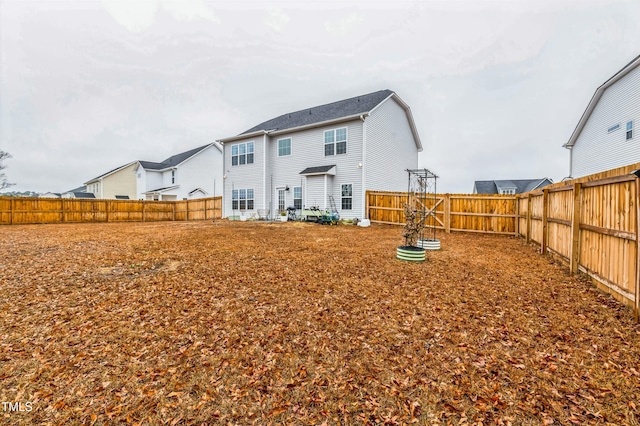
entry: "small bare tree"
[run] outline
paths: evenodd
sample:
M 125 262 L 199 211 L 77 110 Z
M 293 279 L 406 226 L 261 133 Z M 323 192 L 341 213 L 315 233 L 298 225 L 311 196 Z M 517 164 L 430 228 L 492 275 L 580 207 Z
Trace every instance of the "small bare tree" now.
M 423 230 L 424 226 L 424 218 L 418 218 L 417 211 L 412 208 L 408 203 L 403 203 L 403 207 L 405 216 L 405 224 L 403 227 L 402 235 L 405 239 L 405 245 L 410 246 L 417 246 L 418 241 L 419 237 Z
M 10 183 L 7 181 L 6 174 L 2 171 L 7 167 L 3 164 L 4 160 L 11 158 L 11 155 L 7 152 L 0 150 L 0 190 L 2 190 L 14 185 L 13 183 Z

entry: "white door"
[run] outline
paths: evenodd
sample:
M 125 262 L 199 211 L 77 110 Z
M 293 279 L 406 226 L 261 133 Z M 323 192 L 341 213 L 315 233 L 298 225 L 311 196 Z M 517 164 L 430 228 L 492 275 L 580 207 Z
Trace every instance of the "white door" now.
M 277 188 L 277 205 L 278 213 L 280 213 L 286 210 L 286 192 L 284 188 Z

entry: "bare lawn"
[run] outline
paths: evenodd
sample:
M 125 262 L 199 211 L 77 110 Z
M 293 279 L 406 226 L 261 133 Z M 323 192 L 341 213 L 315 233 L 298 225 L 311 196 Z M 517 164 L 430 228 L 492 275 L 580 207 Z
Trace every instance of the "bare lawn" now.
M 535 248 L 516 238 L 470 234 L 439 234 L 443 250 L 428 254 L 428 261 L 419 265 L 395 260 L 395 247 L 402 244 L 400 226 L 327 226 L 293 223 L 202 222 L 4 226 L 0 228 L 0 402 L 0 424 L 181 424 L 477 424 L 489 425 L 592 424 L 639 425 L 640 413 L 640 330 L 629 311 L 579 277 L 569 277 L 566 266 L 537 253 Z

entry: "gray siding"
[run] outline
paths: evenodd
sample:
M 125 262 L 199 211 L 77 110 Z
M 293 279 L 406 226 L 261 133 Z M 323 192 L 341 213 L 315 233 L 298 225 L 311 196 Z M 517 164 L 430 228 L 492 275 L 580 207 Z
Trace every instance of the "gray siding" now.
M 408 178 L 406 169 L 414 169 L 418 167 L 418 153 L 414 137 L 404 109 L 393 99 L 388 99 L 375 110 L 366 120 L 366 131 L 365 185 L 367 190 L 392 191 L 406 191 Z
M 317 191 L 324 191 L 324 186 L 318 188 L 315 182 L 323 182 L 322 176 L 317 176 L 306 178 L 299 173 L 309 167 L 331 165 L 336 164 L 336 175 L 328 179 L 327 195 L 333 194 L 341 217 L 346 218 L 363 217 L 363 207 L 359 201 L 362 195 L 362 169 L 357 166 L 362 160 L 362 120 L 348 122 L 280 135 L 270 137 L 268 158 L 267 187 L 267 197 L 276 205 L 276 197 L 275 188 L 288 186 L 292 189 L 287 194 L 287 205 L 293 204 L 293 187 L 303 185 L 303 203 L 307 208 L 316 205 L 323 207 L 322 193 L 318 194 Z M 347 154 L 324 156 L 324 130 L 347 127 Z M 342 211 L 340 196 L 342 184 L 353 184 L 353 209 L 348 211 Z M 278 139 L 292 138 L 291 147 L 291 155 L 278 157 Z M 313 181 L 310 188 L 307 181 Z M 329 204 L 327 200 L 327 209 Z
M 571 171 L 572 177 L 579 177 L 631 164 L 640 161 L 640 65 L 605 90 L 587 121 L 572 150 L 571 161 Z M 626 124 L 629 120 L 634 122 L 633 139 L 626 140 Z M 619 129 L 608 134 L 608 129 L 617 124 L 621 125 Z
M 265 159 L 263 138 L 258 136 L 224 144 L 224 174 L 227 176 L 224 179 L 224 191 L 223 198 L 224 210 L 223 215 L 226 217 L 230 215 L 239 215 L 240 211 L 232 212 L 232 189 L 254 189 L 254 209 L 246 214 L 253 214 L 259 209 L 263 208 L 263 202 L 265 201 L 263 187 L 263 160 Z M 232 166 L 231 154 L 233 145 L 249 142 L 254 141 L 254 163 L 236 166 Z

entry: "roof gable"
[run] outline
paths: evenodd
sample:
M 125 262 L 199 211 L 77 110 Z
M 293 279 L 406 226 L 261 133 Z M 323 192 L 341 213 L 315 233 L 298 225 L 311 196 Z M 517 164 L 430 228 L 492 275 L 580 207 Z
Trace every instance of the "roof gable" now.
M 474 181 L 474 191 L 479 194 L 499 194 L 500 190 L 509 189 L 515 189 L 515 193 L 525 193 L 553 183 L 550 179 L 546 178 L 540 179 L 532 179 L 510 180 L 496 180 Z
M 206 145 L 196 148 L 177 154 L 173 155 L 159 163 L 155 162 L 145 161 L 141 160 L 137 162 L 145 169 L 148 170 L 163 170 L 175 167 L 201 152 L 213 145 L 220 150 L 216 143 L 211 143 Z
M 625 76 L 634 69 L 640 65 L 640 55 L 639 55 L 626 65 L 599 87 L 596 90 L 586 109 L 581 117 L 568 142 L 562 146 L 569 149 L 573 147 L 601 97 L 606 89 L 614 84 Z
M 261 123 L 240 134 L 243 135 L 259 131 L 269 131 L 289 129 L 337 119 L 366 113 L 372 110 L 395 92 L 387 89 L 372 93 L 351 98 L 327 104 L 288 113 Z

